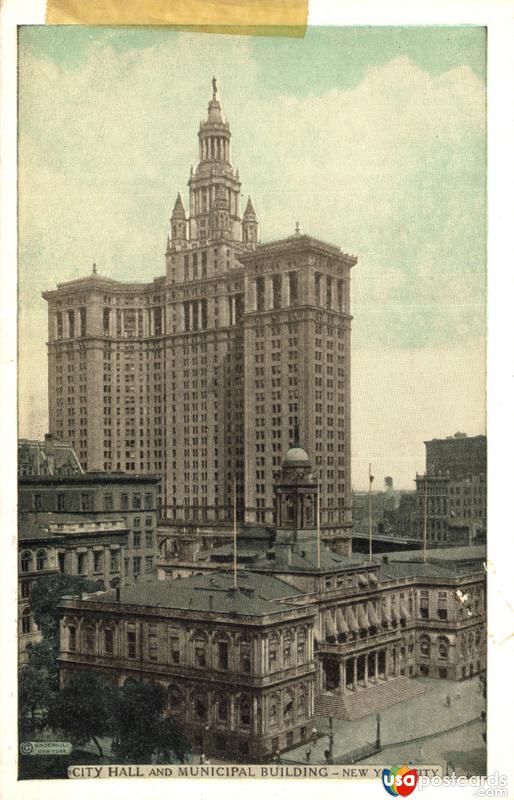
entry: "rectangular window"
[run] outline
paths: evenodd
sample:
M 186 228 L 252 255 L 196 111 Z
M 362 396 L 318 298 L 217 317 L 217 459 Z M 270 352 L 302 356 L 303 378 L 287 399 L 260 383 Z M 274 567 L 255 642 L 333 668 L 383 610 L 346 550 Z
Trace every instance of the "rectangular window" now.
M 170 639 L 170 649 L 171 659 L 172 663 L 176 664 L 180 663 L 180 641 L 178 636 L 171 636 Z
M 123 511 L 127 511 L 129 507 L 129 499 L 128 494 L 122 494 L 121 497 L 121 508 Z
M 107 628 L 104 632 L 104 649 L 106 655 L 113 655 L 113 631 Z
M 136 659 L 136 633 L 133 631 L 127 631 L 127 652 L 128 658 Z
M 109 335 L 110 308 L 104 308 L 103 311 L 103 331 L 104 335 Z
M 151 493 L 145 493 L 145 509 L 152 509 L 154 505 L 153 494 Z
M 136 492 L 133 496 L 133 510 L 137 510 L 141 509 L 142 505 L 141 498 L 141 494 L 137 493 Z
M 330 276 L 326 276 L 326 307 L 330 309 L 332 306 L 332 277 Z
M 273 297 L 272 300 L 274 309 L 280 309 L 281 305 L 282 276 L 279 274 L 273 276 L 272 281 L 272 293 Z
M 151 556 L 146 556 L 145 559 L 145 572 L 150 575 L 153 571 L 153 557 Z
M 80 337 L 84 338 L 86 335 L 86 330 L 87 312 L 86 307 L 82 307 L 79 309 L 80 317 Z
M 337 307 L 340 312 L 343 312 L 344 308 L 344 303 L 343 284 L 343 280 L 339 279 L 337 282 Z
M 141 536 L 140 532 L 134 532 L 133 535 L 133 546 L 136 550 L 137 549 L 141 547 Z
M 133 574 L 134 576 L 138 576 L 140 574 L 141 570 L 141 557 L 134 557 L 133 562 Z
M 118 572 L 120 568 L 120 556 L 118 550 L 110 550 L 110 572 Z
M 263 311 L 265 307 L 265 279 L 262 277 L 258 277 L 256 280 L 256 311 Z
M 221 640 L 218 644 L 218 665 L 219 669 L 223 669 L 224 670 L 228 669 L 228 643 Z
M 89 493 L 81 493 L 80 498 L 80 507 L 81 511 L 87 511 L 91 510 L 91 497 Z
M 150 531 L 150 533 L 146 532 L 145 537 L 145 542 L 146 548 L 153 548 L 153 535 Z
M 315 272 L 315 303 L 318 307 L 321 303 L 321 277 L 320 273 Z
M 64 494 L 58 492 L 57 497 L 57 511 L 64 511 L 65 507 L 65 498 Z
M 76 651 L 76 629 L 73 625 L 68 628 L 68 649 L 71 653 Z
M 72 311 L 68 311 L 69 336 L 69 338 L 74 338 L 75 336 L 75 322 L 74 311 L 70 310 Z
M 57 338 L 62 340 L 63 336 L 63 321 L 62 312 L 58 312 L 57 315 Z
M 39 493 L 37 493 L 33 495 L 33 507 L 34 511 L 42 511 L 42 495 Z
M 296 306 L 298 303 L 298 276 L 297 272 L 288 272 L 289 290 L 289 302 L 290 306 Z
M 195 666 L 201 668 L 205 667 L 206 661 L 206 653 L 205 648 L 203 644 L 197 643 L 194 650 L 194 660 Z
M 111 494 L 105 494 L 103 500 L 103 507 L 104 511 L 112 511 L 113 509 L 113 495 Z
M 95 573 L 103 571 L 103 551 L 94 551 L 93 557 L 94 559 L 94 571 Z
M 207 253 L 206 251 L 202 251 L 201 256 L 202 278 L 206 278 L 207 276 Z
M 154 629 L 148 634 L 148 651 L 149 659 L 153 661 L 158 661 L 158 653 L 157 649 L 158 643 L 156 630 Z
M 157 337 L 162 334 L 162 308 L 154 308 L 154 333 Z

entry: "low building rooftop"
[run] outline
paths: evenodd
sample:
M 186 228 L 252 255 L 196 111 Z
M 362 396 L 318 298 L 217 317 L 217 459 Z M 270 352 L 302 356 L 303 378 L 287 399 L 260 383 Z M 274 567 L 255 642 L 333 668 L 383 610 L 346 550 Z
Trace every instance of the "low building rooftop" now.
M 131 586 L 119 587 L 119 600 L 113 591 L 94 596 L 95 602 L 116 603 L 136 606 L 229 614 L 235 613 L 250 616 L 261 616 L 295 609 L 296 605 L 287 603 L 287 599 L 301 595 L 300 591 L 275 577 L 244 571 L 238 572 L 237 589 L 233 584 L 233 573 L 218 571 L 213 573 L 166 581 L 147 582 Z

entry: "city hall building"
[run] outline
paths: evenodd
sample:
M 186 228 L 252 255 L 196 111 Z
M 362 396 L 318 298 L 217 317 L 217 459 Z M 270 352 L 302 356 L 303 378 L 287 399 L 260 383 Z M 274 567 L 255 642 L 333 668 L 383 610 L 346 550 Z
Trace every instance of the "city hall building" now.
M 72 442 L 86 470 L 157 473 L 164 476 L 159 501 L 161 514 L 171 525 L 226 526 L 236 508 L 237 520 L 272 525 L 276 520 L 273 485 L 284 454 L 293 442 L 295 427 L 299 425 L 303 443 L 312 454 L 321 483 L 321 522 L 323 538 L 338 552 L 351 552 L 350 396 L 350 273 L 357 260 L 333 245 L 300 233 L 298 224 L 294 233 L 278 241 L 260 245 L 256 212 L 249 197 L 243 215 L 240 209 L 241 180 L 231 161 L 231 130 L 223 115 L 215 79 L 213 93 L 198 133 L 199 161 L 188 177 L 188 210 L 179 194 L 173 208 L 165 255 L 165 274 L 145 283 L 121 282 L 93 273 L 44 293 L 48 306 L 49 412 L 51 434 Z
M 250 525 L 238 530 L 236 571 L 233 546 L 210 549 L 188 575 L 61 602 L 60 671 L 63 682 L 75 669 L 95 669 L 119 685 L 128 680 L 156 681 L 167 689 L 168 714 L 180 721 L 195 750 L 234 760 L 265 760 L 311 739 L 316 716 L 355 719 L 425 691 L 419 677 L 461 680 L 484 670 L 486 658 L 484 548 L 451 548 L 433 552 L 425 562 L 421 553 L 393 553 L 370 560 L 361 555 L 339 555 L 323 543 L 317 529 L 318 483 L 313 464 L 304 449 L 296 445 L 287 452 L 275 488 L 278 525 L 271 531 Z

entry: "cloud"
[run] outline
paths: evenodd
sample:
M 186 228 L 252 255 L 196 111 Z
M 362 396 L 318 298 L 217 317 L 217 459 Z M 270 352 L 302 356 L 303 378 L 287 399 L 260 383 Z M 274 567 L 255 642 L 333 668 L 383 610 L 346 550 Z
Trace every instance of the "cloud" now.
M 297 219 L 304 230 L 360 256 L 353 278 L 354 350 L 390 352 L 392 361 L 402 351 L 474 352 L 485 332 L 485 86 L 466 64 L 433 76 L 404 55 L 369 69 L 355 86 L 347 89 L 342 79 L 345 55 L 331 65 L 334 87 L 317 95 L 307 85 L 302 97 L 274 93 L 258 79 L 262 69 L 250 38 L 180 34 L 121 50 L 111 36 L 93 38 L 83 57 L 63 67 L 22 47 L 20 54 L 20 402 L 41 420 L 46 402 L 30 380 L 32 360 L 45 361 L 46 306 L 39 292 L 89 271 L 94 260 L 101 274 L 123 280 L 149 280 L 164 272 L 164 251 L 169 215 L 178 189 L 185 193 L 190 164 L 197 162 L 197 127 L 206 112 L 212 74 L 218 76 L 225 113 L 231 123 L 234 164 L 240 166 L 244 197 L 251 193 L 265 240 L 290 235 Z M 426 360 L 427 389 L 440 386 L 437 361 Z M 474 360 L 473 371 L 480 385 L 485 383 L 485 366 L 482 358 Z M 359 393 L 353 402 L 366 409 L 367 398 Z M 448 369 L 448 393 L 457 389 Z M 482 406 L 477 400 L 477 419 L 482 420 Z

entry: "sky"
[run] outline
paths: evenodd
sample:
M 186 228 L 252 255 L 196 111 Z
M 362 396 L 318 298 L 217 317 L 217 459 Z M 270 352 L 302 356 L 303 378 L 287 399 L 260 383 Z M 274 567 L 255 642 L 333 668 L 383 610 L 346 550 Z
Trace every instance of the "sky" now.
M 197 129 L 206 114 L 213 75 L 217 76 L 223 110 L 232 130 L 232 163 L 240 168 L 243 208 L 250 193 L 259 219 L 261 241 L 290 236 L 298 220 L 303 232 L 334 243 L 360 259 L 352 272 L 352 483 L 357 490 L 366 487 L 369 462 L 379 489 L 385 475 L 393 476 L 396 488 L 413 488 L 415 473 L 424 469 L 424 440 L 464 431 L 470 435 L 485 433 L 486 245 L 486 40 L 484 28 L 309 28 L 304 39 L 223 36 L 154 29 L 33 26 L 19 29 L 19 434 L 25 437 L 41 437 L 48 428 L 46 351 L 47 311 L 41 292 L 61 282 L 88 274 L 94 261 L 101 275 L 120 280 L 149 280 L 164 273 L 164 255 L 169 218 L 178 190 L 184 195 L 191 165 L 197 162 Z

